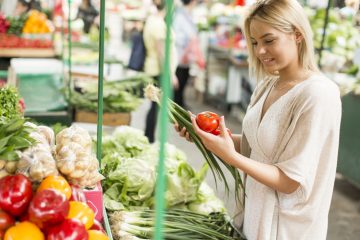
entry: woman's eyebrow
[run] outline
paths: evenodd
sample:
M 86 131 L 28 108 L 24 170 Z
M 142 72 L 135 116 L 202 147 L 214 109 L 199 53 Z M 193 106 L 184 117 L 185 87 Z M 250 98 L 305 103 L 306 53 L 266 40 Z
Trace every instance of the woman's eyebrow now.
M 275 35 L 271 33 L 267 33 L 263 35 L 259 38 L 262 39 L 268 36 Z M 255 38 L 251 37 L 249 37 L 253 40 L 255 40 Z

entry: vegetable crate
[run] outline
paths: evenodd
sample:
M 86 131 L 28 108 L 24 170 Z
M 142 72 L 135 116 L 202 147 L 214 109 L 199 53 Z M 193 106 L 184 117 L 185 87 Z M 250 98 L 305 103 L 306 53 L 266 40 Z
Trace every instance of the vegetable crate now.
M 129 113 L 104 113 L 103 116 L 103 125 L 112 126 L 126 125 L 130 125 L 131 118 L 131 114 Z M 89 112 L 80 110 L 77 110 L 75 114 L 75 121 L 78 122 L 93 123 L 97 123 L 97 113 L 93 112 Z

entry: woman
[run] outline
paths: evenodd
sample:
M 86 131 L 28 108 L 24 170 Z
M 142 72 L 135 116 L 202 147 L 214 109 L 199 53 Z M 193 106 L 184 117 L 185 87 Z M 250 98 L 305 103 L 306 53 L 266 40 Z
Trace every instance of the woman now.
M 338 87 L 318 71 L 315 63 L 311 29 L 307 17 L 297 0 L 261 0 L 254 4 L 245 20 L 244 29 L 249 51 L 250 76 L 258 78 L 258 85 L 253 95 L 243 122 L 243 135 L 228 135 L 223 116 L 220 120 L 221 133 L 220 137 L 201 131 L 192 117 L 194 129 L 208 149 L 228 163 L 243 171 L 245 176 L 245 200 L 243 226 L 243 232 L 249 240 L 262 239 L 288 240 L 292 239 L 317 240 L 326 239 L 329 209 L 333 190 L 336 170 L 341 114 L 341 102 Z M 180 135 L 191 139 L 185 129 L 180 129 Z

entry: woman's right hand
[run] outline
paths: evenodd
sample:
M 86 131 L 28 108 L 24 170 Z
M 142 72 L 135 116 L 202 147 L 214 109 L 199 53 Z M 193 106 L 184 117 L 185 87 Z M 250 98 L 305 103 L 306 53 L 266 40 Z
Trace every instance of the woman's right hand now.
M 180 136 L 186 138 L 187 141 L 192 142 L 193 142 L 190 136 L 185 127 L 181 128 L 178 124 L 179 123 L 175 123 L 174 126 L 175 130 L 179 133 Z

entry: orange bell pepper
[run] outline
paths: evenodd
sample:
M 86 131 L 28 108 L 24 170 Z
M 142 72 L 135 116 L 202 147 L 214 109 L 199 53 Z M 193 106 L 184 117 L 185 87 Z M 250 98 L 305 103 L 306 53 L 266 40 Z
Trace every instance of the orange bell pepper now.
M 4 240 L 43 240 L 45 239 L 44 235 L 38 227 L 34 224 L 30 222 L 26 221 L 18 224 L 8 229 L 5 233 Z
M 38 188 L 37 192 L 39 192 L 46 189 L 53 189 L 57 190 L 65 195 L 68 200 L 70 199 L 72 190 L 69 184 L 64 177 L 60 176 L 48 176 L 43 180 Z
M 85 225 L 86 229 L 90 229 L 93 224 L 94 224 L 95 214 L 93 210 L 85 203 L 82 202 L 70 201 L 70 209 L 68 214 L 67 219 L 78 219 L 82 223 Z

